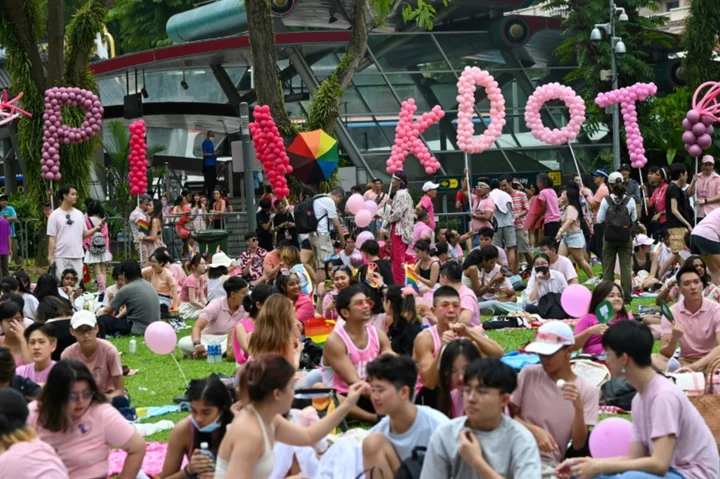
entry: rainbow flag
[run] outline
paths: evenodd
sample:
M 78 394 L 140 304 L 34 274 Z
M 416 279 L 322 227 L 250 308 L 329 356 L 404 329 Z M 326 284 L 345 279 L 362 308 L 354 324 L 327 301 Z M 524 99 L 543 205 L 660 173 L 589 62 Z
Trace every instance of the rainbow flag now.
M 149 227 L 149 223 L 144 220 L 140 219 L 137 221 L 138 227 L 138 232 L 147 236 L 150 232 Z
M 410 286 L 418 293 L 420 292 L 419 289 L 420 282 L 416 273 L 412 267 L 408 265 L 405 265 L 405 277 L 406 275 L 405 284 L 406 286 Z

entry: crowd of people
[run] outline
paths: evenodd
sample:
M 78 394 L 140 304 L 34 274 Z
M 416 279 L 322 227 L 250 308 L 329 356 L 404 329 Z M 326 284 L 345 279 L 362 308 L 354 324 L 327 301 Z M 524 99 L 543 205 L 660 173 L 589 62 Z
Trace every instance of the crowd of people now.
M 259 202 L 257 230 L 245 233 L 246 249 L 237 260 L 222 252 L 201 252 L 188 242 L 187 261 L 177 265 L 162 241 L 162 203 L 143 196 L 129 220 L 140 261 L 124 260 L 113 268 L 111 287 L 105 277 L 111 248 L 101 203 L 89 201 L 84 214 L 75 208 L 77 191 L 69 184 L 58 189 L 60 205 L 48 218 L 49 256 L 53 268 L 34 283 L 22 269 L 0 280 L 0 471 L 12 471 L 14 477 L 93 478 L 107 475 L 109 448 L 121 448 L 128 452 L 120 478 L 137 477 L 146 446 L 129 422 L 133 413 L 125 385 L 120 354 L 109 339 L 121 335 L 140 335 L 155 321 L 169 321 L 177 330 L 190 329 L 177 346 L 187 360 L 206 359 L 210 346 L 219 345 L 225 358 L 238 364 L 237 384 L 230 387 L 215 375 L 191 382 L 185 397 L 192 413 L 173 428 L 160 478 L 236 478 L 306 477 L 308 456 L 318 469 L 343 466 L 355 476 L 392 477 L 401 469 L 421 478 L 519 478 L 714 479 L 720 475 L 717 445 L 703 417 L 666 375 L 681 367 L 704 373 L 720 355 L 720 179 L 713 169 L 714 159 L 705 157 L 701 174 L 689 181 L 686 166 L 652 167 L 643 187 L 630 178 L 630 168 L 594 171 L 595 192 L 576 175 L 566 187 L 558 187 L 543 173 L 528 190 L 509 175 L 468 188 L 467 177 L 455 204 L 465 215 L 458 232 L 438 222 L 433 206 L 439 184 L 425 182 L 421 200 L 415 205 L 402 170 L 394 174 L 387 194 L 378 178 L 359 191 L 379 208 L 367 229 L 343 220 L 345 192 L 339 187 L 322 196 L 307 187 L 294 206 L 266 195 Z M 572 368 L 576 351 L 602 362 L 632 390 L 633 431 L 628 456 L 608 459 L 589 458 L 589 434 L 599 419 L 602 391 Z M 517 371 L 501 359 L 508 351 L 487 335 L 483 316 L 540 318 L 536 338 L 522 349 L 540 360 Z M 580 269 L 593 289 L 589 311 L 570 326 L 561 299 L 564 289 L 579 282 Z M 330 391 L 338 403 L 322 418 L 308 423 L 298 417 L 302 402 L 294 390 Z M 372 425 L 361 442 L 340 440 L 328 448 L 326 436 L 348 420 Z M 658 305 L 674 302 L 669 313 L 632 315 L 632 298 L 645 294 L 657 298 Z M 318 320 L 335 322 L 320 349 L 307 332 Z M 94 272 L 97 294 L 86 292 L 81 273 L 85 265 Z M 195 220 L 182 195 L 177 216 L 186 224 Z M 212 208 L 227 211 L 219 191 Z M 602 275 L 593 274 L 592 264 L 602 263 Z M 696 217 L 688 198 L 695 197 Z

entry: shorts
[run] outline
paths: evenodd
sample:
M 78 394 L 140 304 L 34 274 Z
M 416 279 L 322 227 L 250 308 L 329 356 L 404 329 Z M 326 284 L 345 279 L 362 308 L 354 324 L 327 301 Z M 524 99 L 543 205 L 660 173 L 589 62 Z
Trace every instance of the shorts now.
M 315 234 L 311 234 L 310 238 L 309 238 L 314 256 L 316 268 L 324 268 L 325 259 L 335 254 L 331 238 L 329 234 L 319 235 Z
M 516 234 L 514 225 L 509 226 L 499 227 L 495 232 L 493 239 L 493 245 L 499 248 L 515 248 L 517 244 Z
M 309 239 L 305 239 L 301 241 L 300 245 L 300 249 L 303 250 L 308 250 L 312 251 L 312 248 Z
M 683 227 L 676 228 L 668 228 L 669 246 L 672 253 L 679 253 L 684 249 L 685 245 L 684 237 L 687 232 L 687 228 Z
M 527 230 L 516 229 L 515 234 L 516 232 L 517 248 L 519 254 L 531 253 L 531 250 L 529 240 L 529 234 Z
M 574 233 L 565 233 L 561 236 L 560 245 L 564 244 L 570 249 L 584 249 L 586 245 L 585 237 L 582 232 L 578 232 Z
M 690 248 L 692 253 L 698 255 L 702 256 L 709 255 L 720 255 L 720 242 L 710 240 L 701 236 L 691 234 L 690 239 Z

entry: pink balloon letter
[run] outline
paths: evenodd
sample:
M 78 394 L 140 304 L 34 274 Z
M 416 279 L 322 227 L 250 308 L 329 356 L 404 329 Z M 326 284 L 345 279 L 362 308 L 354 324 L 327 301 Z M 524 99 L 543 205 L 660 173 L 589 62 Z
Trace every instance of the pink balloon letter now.
M 653 83 L 637 83 L 634 85 L 604 93 L 599 93 L 594 102 L 599 106 L 603 108 L 616 104 L 621 104 L 621 113 L 624 120 L 628 148 L 632 165 L 635 168 L 642 168 L 647 162 L 643 145 L 643 139 L 641 135 L 637 121 L 637 115 L 635 103 L 638 101 L 643 101 L 650 96 L 655 95 L 657 91 L 657 86 Z
M 537 88 L 527 101 L 525 112 L 525 120 L 534 138 L 552 145 L 560 145 L 576 138 L 585 119 L 585 108 L 584 101 L 575 92 L 572 88 L 556 83 L 550 83 Z M 564 128 L 551 130 L 543 125 L 540 113 L 540 109 L 548 100 L 558 99 L 564 101 L 570 112 L 570 121 Z
M 42 149 L 42 161 L 41 166 L 43 178 L 48 181 L 57 181 L 61 180 L 60 165 L 60 143 L 67 144 L 79 144 L 87 141 L 100 131 L 103 109 L 101 102 L 95 94 L 89 91 L 74 87 L 55 87 L 45 91 L 45 112 L 43 116 L 45 126 Z M 85 109 L 85 117 L 79 128 L 72 128 L 62 123 L 62 106 L 79 107 Z
M 488 72 L 475 67 L 465 67 L 457 83 L 458 92 L 457 137 L 458 147 L 463 151 L 469 153 L 481 153 L 494 143 L 501 134 L 505 122 L 505 101 L 498 84 Z M 491 105 L 490 114 L 490 123 L 484 133 L 477 139 L 473 138 L 474 128 L 472 121 L 474 110 L 476 85 L 484 86 Z
M 395 129 L 396 133 L 390 157 L 387 161 L 387 172 L 391 174 L 400 169 L 409 151 L 418 158 L 427 174 L 433 174 L 440 168 L 440 164 L 432 155 L 426 146 L 419 137 L 426 129 L 441 119 L 445 114 L 441 107 L 437 105 L 429 112 L 424 113 L 416 123 L 414 119 L 414 114 L 417 109 L 414 99 L 410 98 L 402 103 L 399 121 Z

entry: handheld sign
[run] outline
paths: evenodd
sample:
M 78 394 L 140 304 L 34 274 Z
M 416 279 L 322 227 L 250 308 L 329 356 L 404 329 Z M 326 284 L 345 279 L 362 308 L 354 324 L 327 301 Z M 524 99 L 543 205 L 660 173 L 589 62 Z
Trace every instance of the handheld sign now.
M 596 307 L 595 314 L 599 322 L 603 324 L 607 324 L 613 315 L 613 309 L 612 304 L 608 301 L 603 301 Z
M 667 303 L 663 300 L 661 300 L 660 305 L 660 309 L 662 314 L 666 319 L 672 323 L 673 321 L 674 323 L 674 317 Z

